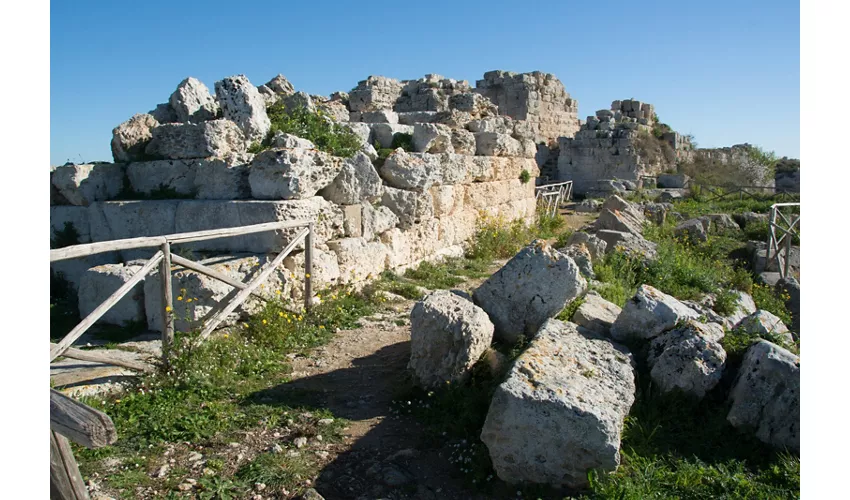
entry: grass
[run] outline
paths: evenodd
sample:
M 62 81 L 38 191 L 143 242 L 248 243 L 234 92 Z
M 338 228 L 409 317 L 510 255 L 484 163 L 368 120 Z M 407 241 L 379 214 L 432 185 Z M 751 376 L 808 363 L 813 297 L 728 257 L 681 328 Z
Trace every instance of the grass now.
M 267 136 L 262 142 L 251 146 L 250 152 L 257 153 L 270 147 L 272 139 L 277 132 L 287 133 L 311 141 L 319 150 L 335 156 L 347 158 L 357 153 L 361 146 L 359 138 L 349 128 L 334 122 L 321 111 L 311 112 L 303 108 L 295 109 L 287 113 L 283 100 L 266 108 L 271 122 L 271 126 Z
M 280 401 L 257 398 L 257 392 L 288 381 L 287 354 L 304 351 L 328 342 L 337 328 L 355 328 L 359 318 L 373 313 L 379 306 L 373 298 L 344 289 L 323 292 L 323 302 L 306 314 L 281 301 L 270 301 L 261 312 L 223 334 L 196 345 L 196 333 L 177 333 L 170 368 L 141 378 L 134 387 L 121 395 L 102 398 L 85 398 L 85 403 L 104 412 L 113 419 L 120 439 L 113 446 L 92 450 L 76 447 L 75 451 L 85 475 L 102 470 L 104 458 L 113 457 L 127 463 L 144 461 L 154 468 L 152 458 L 161 455 L 163 444 L 187 442 L 206 445 L 240 439 L 235 434 L 248 429 L 277 428 L 289 413 L 302 413 L 306 408 Z M 121 489 L 150 483 L 150 469 L 144 475 L 128 472 L 116 475 L 102 472 L 102 479 L 110 488 Z M 240 477 L 223 474 L 219 481 L 199 486 L 202 498 L 206 492 L 214 492 L 208 498 L 223 498 L 229 487 L 235 494 L 240 491 Z M 312 416 L 310 421 L 334 417 L 327 411 L 308 408 Z M 329 438 L 337 435 L 343 421 L 335 418 L 335 425 L 322 430 Z M 309 433 L 308 425 L 297 424 L 300 434 Z M 300 484 L 289 484 L 288 488 L 299 488 Z

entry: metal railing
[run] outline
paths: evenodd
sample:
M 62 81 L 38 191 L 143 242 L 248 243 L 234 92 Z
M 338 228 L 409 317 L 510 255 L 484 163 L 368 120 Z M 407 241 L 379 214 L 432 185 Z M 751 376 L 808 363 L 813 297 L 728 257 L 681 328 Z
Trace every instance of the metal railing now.
M 792 250 L 792 243 L 793 237 L 799 238 L 799 231 L 800 213 L 792 213 L 787 208 L 783 214 L 783 207 L 800 207 L 801 203 L 777 203 L 771 206 L 769 218 L 769 228 L 767 245 L 766 268 L 770 267 L 771 263 L 775 262 L 781 278 L 787 277 L 789 273 Z M 777 237 L 777 232 L 781 232 L 781 236 Z
M 535 187 L 535 197 L 539 206 L 541 206 L 546 214 L 551 217 L 556 216 L 561 205 L 570 199 L 572 195 L 573 181 L 562 182 L 542 185 Z

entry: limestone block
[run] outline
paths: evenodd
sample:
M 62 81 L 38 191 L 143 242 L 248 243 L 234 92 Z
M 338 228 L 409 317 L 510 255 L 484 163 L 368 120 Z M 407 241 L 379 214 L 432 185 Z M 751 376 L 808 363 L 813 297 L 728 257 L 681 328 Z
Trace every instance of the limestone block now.
M 131 163 L 126 168 L 126 174 L 133 192 L 149 195 L 154 192 L 165 190 L 172 191 L 179 195 L 194 195 L 196 188 L 195 181 L 198 162 L 193 160 L 160 160 L 156 161 Z
M 469 155 L 474 155 L 476 150 L 476 143 L 474 134 L 464 129 L 451 129 L 451 142 L 454 152 L 458 154 Z
M 509 135 L 490 132 L 481 132 L 475 134 L 476 144 L 476 155 L 481 156 L 492 156 L 515 157 L 521 156 L 522 150 L 522 146 L 520 142 Z
M 619 464 L 619 448 L 624 421 L 635 398 L 635 377 L 630 353 L 623 347 L 604 339 L 579 333 L 574 324 L 550 320 L 544 323 L 526 351 L 515 361 L 506 379 L 496 390 L 481 434 L 499 478 L 509 483 L 541 483 L 559 487 L 581 488 L 587 485 L 588 472 L 592 470 L 613 471 Z
M 223 117 L 234 122 L 242 132 L 248 142 L 260 141 L 264 139 L 270 128 L 271 124 L 266 111 L 265 101 L 245 75 L 236 75 L 222 80 L 215 83 L 215 91 L 222 110 Z
M 151 130 L 160 124 L 154 117 L 149 114 L 136 114 L 128 120 L 115 127 L 112 132 L 113 136 L 111 143 L 113 158 L 115 162 L 125 162 L 142 160 L 145 156 L 145 149 L 152 138 L 152 134 Z
M 169 101 L 171 108 L 175 111 L 176 117 L 178 122 L 189 122 L 196 123 L 216 119 L 221 111 L 219 106 L 210 93 L 208 88 L 196 78 L 190 77 L 182 81 L 174 92 L 170 97 Z
M 247 146 L 244 136 L 234 122 L 224 119 L 219 119 L 196 124 L 185 123 L 164 124 L 152 129 L 152 139 L 145 149 L 146 154 L 156 158 L 173 159 L 187 159 L 217 157 L 224 157 L 230 154 L 245 154 Z
M 65 231 L 66 224 L 70 224 L 76 232 L 78 236 L 77 244 L 90 243 L 91 239 L 89 217 L 89 207 L 58 205 L 50 207 L 50 217 L 51 241 L 53 241 L 57 234 Z
M 316 146 L 310 141 L 294 135 L 281 132 L 282 131 L 277 131 L 272 137 L 270 144 L 272 148 L 297 149 L 316 149 Z
M 198 272 L 174 265 L 171 271 L 174 321 L 176 331 L 185 331 L 202 328 L 204 320 L 211 319 L 213 315 L 231 300 L 240 291 L 225 283 Z M 253 280 L 277 255 L 258 255 L 234 254 L 202 259 L 198 262 L 238 281 L 245 283 Z M 144 283 L 144 298 L 145 312 L 148 329 L 152 331 L 162 331 L 163 322 L 162 287 L 160 274 L 158 269 L 147 276 Z M 289 297 L 292 285 L 288 276 L 290 272 L 281 265 L 255 292 L 269 299 L 281 299 Z M 259 312 L 266 304 L 258 298 L 250 297 L 223 321 L 222 326 L 232 326 L 240 317 Z
M 231 155 L 225 158 L 219 159 L 195 160 L 196 169 L 195 186 L 196 198 L 214 200 L 229 200 L 246 199 L 252 197 L 248 178 L 250 167 L 250 163 L 253 159 L 253 155 L 247 154 L 245 155 Z
M 452 129 L 445 125 L 437 124 L 425 124 L 419 123 L 414 125 L 413 140 L 414 149 L 418 152 L 429 153 L 454 153 L 452 138 Z
M 485 281 L 473 294 L 474 302 L 489 314 L 495 326 L 496 338 L 511 345 L 523 336 L 532 337 L 545 321 L 557 315 L 566 305 L 584 292 L 587 284 L 573 260 L 557 251 L 542 240 L 538 240 L 524 248 L 498 271 Z
M 339 266 L 341 283 L 353 283 L 376 277 L 385 269 L 387 250 L 386 246 L 380 242 L 367 242 L 363 237 L 358 238 L 346 238 L 327 242 L 328 246 L 337 256 Z
M 120 193 L 124 186 L 125 166 L 121 164 L 99 163 L 95 164 L 67 165 L 57 167 L 51 176 L 51 182 L 68 203 L 79 206 L 88 206 L 95 202 L 112 199 Z
M 634 297 L 628 300 L 611 328 L 611 336 L 617 340 L 640 339 L 651 339 L 671 329 L 681 322 L 690 319 L 697 319 L 699 314 L 679 301 L 674 297 L 663 293 L 653 287 L 644 284 L 639 287 Z
M 465 187 L 460 184 L 456 185 L 451 185 L 435 186 L 430 189 L 434 205 L 434 213 L 435 217 L 440 217 L 446 215 L 451 215 L 462 210 L 464 206 L 464 199 Z
M 379 175 L 366 153 L 360 152 L 352 157 L 344 160 L 340 172 L 327 187 L 321 190 L 318 194 L 328 200 L 341 205 L 348 204 L 354 204 L 380 197 L 383 192 L 383 186 Z
M 720 382 L 725 365 L 726 353 L 718 341 L 714 339 L 714 333 L 701 323 L 691 320 L 685 324 L 652 340 L 647 362 L 651 369 L 650 374 L 652 380 L 663 392 L 680 391 L 697 399 L 701 399 Z
M 472 368 L 491 343 L 493 334 L 493 325 L 484 311 L 469 301 L 447 290 L 437 290 L 416 303 L 410 314 L 411 328 L 411 355 L 408 367 L 413 373 L 416 383 L 424 388 L 443 387 L 447 383 L 463 382 L 470 377 Z
M 140 270 L 142 266 L 115 264 L 106 264 L 88 269 L 81 277 L 78 292 L 78 304 L 80 313 L 83 318 L 89 315 L 104 301 L 128 281 Z M 144 297 L 143 283 L 139 283 L 126 295 L 106 312 L 97 322 L 103 324 L 123 325 L 129 322 L 140 322 L 145 320 Z
M 362 236 L 362 207 L 359 203 L 355 205 L 345 205 L 341 206 L 343 214 L 343 229 L 346 237 L 358 237 Z
M 425 221 L 432 218 L 434 214 L 433 198 L 429 192 L 418 192 L 392 188 L 387 186 L 381 199 L 381 203 L 392 211 L 399 219 L 399 226 L 403 229 L 411 227 L 413 224 Z
M 399 224 L 399 218 L 387 206 L 380 206 L 376 207 L 368 202 L 362 202 L 362 235 L 367 241 L 371 241 L 383 233 L 395 227 Z
M 371 131 L 369 143 L 374 145 L 379 142 L 381 148 L 390 148 L 393 142 L 394 137 L 399 134 L 407 134 L 412 135 L 415 127 L 407 125 L 389 124 L 385 123 L 369 124 Z
M 257 155 L 252 162 L 248 178 L 253 199 L 304 199 L 312 197 L 321 189 L 326 187 L 335 179 L 342 169 L 342 159 L 317 150 L 297 149 L 269 149 Z
M 439 158 L 432 155 L 420 154 L 411 154 L 399 148 L 388 156 L 379 170 L 380 175 L 391 187 L 422 192 L 434 185 L 442 182 L 442 170 L 438 162 Z
M 330 251 L 314 248 L 313 257 L 311 279 L 314 292 L 329 288 L 339 283 L 340 271 L 336 254 Z M 286 278 L 292 282 L 292 296 L 296 299 L 303 299 L 303 295 L 305 275 L 304 267 L 305 261 L 305 256 L 303 251 L 291 254 L 285 258 L 283 264 L 289 272 Z
M 399 114 L 391 110 L 385 109 L 383 110 L 361 112 L 358 121 L 368 123 L 378 123 L 399 124 Z
M 595 292 L 589 292 L 584 298 L 583 302 L 572 316 L 571 320 L 579 326 L 600 335 L 608 337 L 610 334 L 610 329 L 614 322 L 621 312 L 621 308 L 614 304 L 604 299 Z

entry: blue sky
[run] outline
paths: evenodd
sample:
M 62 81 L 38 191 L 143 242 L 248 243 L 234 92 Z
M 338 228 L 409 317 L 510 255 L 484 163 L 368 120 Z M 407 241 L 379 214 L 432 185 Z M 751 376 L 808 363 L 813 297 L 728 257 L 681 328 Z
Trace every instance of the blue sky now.
M 800 60 L 799 1 L 633 2 L 516 1 L 341 2 L 224 2 L 164 1 L 126 2 L 81 0 L 51 3 L 51 118 L 51 163 L 110 160 L 111 129 L 137 112 L 145 112 L 167 99 L 178 83 L 187 76 L 197 77 L 212 89 L 215 80 L 242 72 L 257 86 L 281 72 L 301 91 L 326 95 L 337 90 L 347 91 L 371 74 L 411 80 L 432 72 L 473 83 L 489 70 L 500 69 L 521 72 L 539 70 L 555 74 L 578 102 L 580 118 L 610 106 L 611 100 L 633 98 L 654 104 L 661 119 L 680 132 L 693 134 L 700 147 L 720 147 L 749 141 L 781 156 L 800 157 Z

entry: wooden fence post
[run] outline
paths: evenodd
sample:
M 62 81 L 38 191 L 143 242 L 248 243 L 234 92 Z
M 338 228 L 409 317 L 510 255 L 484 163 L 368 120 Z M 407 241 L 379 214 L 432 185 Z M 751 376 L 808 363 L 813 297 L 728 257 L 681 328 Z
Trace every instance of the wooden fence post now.
M 304 294 L 305 306 L 305 311 L 310 311 L 312 304 L 312 267 L 313 253 L 314 223 L 311 222 L 308 226 L 308 231 L 305 243 L 305 290 Z
M 55 500 L 89 500 L 89 496 L 67 438 L 51 430 L 50 435 L 51 440 L 50 457 L 50 499 Z
M 170 244 L 167 240 L 161 247 L 163 258 L 160 264 L 160 269 L 162 293 L 163 320 L 162 331 L 162 350 L 163 362 L 167 366 L 171 348 L 173 343 L 174 337 L 173 300 L 173 295 L 171 275 L 171 259 Z

